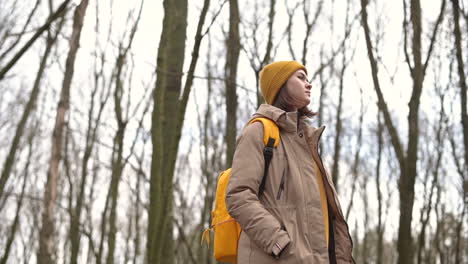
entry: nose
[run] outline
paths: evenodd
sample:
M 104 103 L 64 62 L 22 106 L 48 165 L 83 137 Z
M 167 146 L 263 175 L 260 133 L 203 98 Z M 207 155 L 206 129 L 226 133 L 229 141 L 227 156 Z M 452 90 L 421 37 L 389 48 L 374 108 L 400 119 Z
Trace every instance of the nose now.
M 306 88 L 307 90 L 311 90 L 312 86 L 312 84 L 308 81 L 306 81 Z

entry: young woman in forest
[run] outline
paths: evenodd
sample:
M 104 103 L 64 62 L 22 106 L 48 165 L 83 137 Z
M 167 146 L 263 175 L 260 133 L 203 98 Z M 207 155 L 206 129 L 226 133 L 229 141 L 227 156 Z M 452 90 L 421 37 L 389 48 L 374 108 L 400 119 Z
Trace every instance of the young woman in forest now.
M 233 160 L 232 173 L 230 178 L 226 195 L 226 204 L 230 215 L 238 221 L 242 229 L 238 245 L 238 264 L 286 263 L 309 264 L 354 263 L 352 256 L 352 243 L 347 224 L 343 216 L 333 183 L 326 171 L 318 150 L 319 140 L 325 127 L 313 128 L 308 121 L 316 114 L 309 110 L 311 84 L 308 81 L 307 70 L 303 65 L 295 61 L 279 61 L 267 65 L 260 73 L 260 83 L 262 94 L 267 104 L 261 105 L 252 118 L 265 117 L 275 122 L 280 131 L 280 143 L 274 150 L 262 190 L 259 194 L 259 190 L 264 174 L 264 147 L 262 122 L 256 122 L 245 126 L 238 140 Z

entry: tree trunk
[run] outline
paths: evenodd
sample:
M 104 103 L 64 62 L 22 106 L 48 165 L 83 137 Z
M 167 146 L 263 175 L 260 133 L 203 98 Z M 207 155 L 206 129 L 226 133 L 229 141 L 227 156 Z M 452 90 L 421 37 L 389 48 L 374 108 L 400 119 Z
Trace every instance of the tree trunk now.
M 211 100 L 213 96 L 213 82 L 211 50 L 212 49 L 211 42 L 211 38 L 209 38 L 206 64 L 207 80 L 206 108 L 203 117 L 199 116 L 199 125 L 201 137 L 201 141 L 203 145 L 203 151 L 200 152 L 201 160 L 201 166 L 202 176 L 205 180 L 201 182 L 205 182 L 204 191 L 205 195 L 203 205 L 202 213 L 199 226 L 200 230 L 211 226 L 211 209 L 213 202 L 216 185 L 215 178 L 212 176 L 216 174 L 216 168 L 213 166 L 215 159 L 219 159 L 219 155 L 211 155 L 209 150 L 212 149 L 214 153 L 218 153 L 218 144 L 216 144 L 216 137 L 210 133 L 215 125 L 212 119 L 212 105 Z M 211 264 L 210 248 L 201 243 L 198 244 L 197 259 L 197 263 Z
M 405 57 L 410 70 L 413 81 L 413 86 L 411 98 L 409 104 L 408 127 L 408 145 L 405 153 L 398 133 L 394 125 L 380 87 L 380 83 L 378 77 L 378 71 L 377 62 L 374 55 L 374 51 L 369 27 L 367 19 L 367 0 L 361 0 L 362 12 L 361 10 L 362 25 L 364 30 L 367 49 L 372 72 L 374 87 L 377 93 L 379 110 L 383 113 L 385 124 L 389 132 L 391 139 L 400 168 L 399 190 L 400 198 L 400 214 L 397 246 L 398 250 L 398 264 L 409 264 L 413 263 L 413 243 L 411 233 L 412 214 L 414 201 L 414 187 L 417 174 L 418 147 L 419 129 L 419 107 L 425 72 L 428 64 L 438 28 L 443 18 L 445 4 L 445 0 L 442 3 L 439 16 L 436 22 L 430 43 L 427 57 L 423 65 L 421 50 L 421 37 L 422 33 L 421 22 L 421 9 L 419 0 L 411 0 L 412 47 L 413 60 L 411 62 L 408 54 L 406 37 L 408 33 L 406 19 L 406 3 L 404 0 L 404 26 L 405 30 L 404 47 Z
M 85 194 L 86 183 L 88 176 L 88 166 L 97 138 L 97 130 L 101 121 L 102 114 L 110 94 L 108 91 L 102 91 L 99 106 L 97 113 L 97 116 L 94 120 L 94 110 L 96 98 L 98 91 L 98 81 L 100 77 L 99 73 L 95 71 L 94 89 L 91 96 L 91 105 L 88 114 L 88 125 L 85 144 L 85 148 L 83 154 L 81 169 L 80 185 L 78 187 L 78 193 L 76 196 L 76 203 L 72 210 L 72 213 L 70 221 L 70 264 L 77 264 L 80 247 L 81 235 L 80 230 L 81 220 L 81 216 Z
M 0 199 L 3 195 L 3 192 L 7 181 L 10 175 L 12 169 L 15 162 L 16 152 L 18 149 L 20 142 L 22 136 L 29 117 L 32 111 L 34 110 L 37 98 L 40 92 L 41 85 L 41 81 L 46 68 L 47 62 L 53 46 L 56 43 L 57 37 L 62 27 L 64 20 L 65 13 L 62 14 L 62 19 L 58 25 L 57 30 L 53 36 L 49 31 L 47 38 L 46 45 L 34 83 L 29 100 L 25 107 L 24 111 L 15 131 L 11 147 L 5 160 L 2 172 L 0 178 Z
M 381 176 L 380 171 L 381 163 L 383 148 L 383 125 L 381 119 L 381 114 L 379 111 L 377 114 L 378 125 L 377 136 L 378 154 L 377 154 L 376 177 L 377 200 L 378 204 L 378 213 L 377 218 L 378 216 L 377 231 L 377 255 L 376 264 L 383 264 L 383 240 L 384 226 L 382 223 L 382 196 L 380 176 Z
M 465 177 L 467 177 L 466 172 L 467 167 L 468 169 L 468 121 L 467 90 L 467 86 L 465 72 L 466 69 L 464 63 L 463 59 L 462 46 L 462 34 L 460 29 L 459 18 L 460 8 L 458 0 L 451 0 L 452 4 L 452 8 L 454 19 L 453 25 L 454 25 L 455 46 L 456 50 L 456 57 L 458 65 L 457 70 L 458 68 L 459 79 L 461 106 L 461 120 L 463 132 L 464 144 L 465 173 Z M 464 193 L 466 195 L 468 192 L 466 189 Z M 468 197 L 464 197 L 465 200 Z M 467 185 L 465 182 L 465 186 Z
M 61 151 L 63 130 L 65 126 L 65 116 L 69 109 L 70 91 L 74 70 L 75 59 L 79 46 L 80 37 L 84 18 L 88 4 L 88 0 L 84 0 L 76 7 L 73 19 L 73 29 L 70 41 L 70 47 L 65 66 L 65 71 L 60 98 L 58 105 L 56 120 L 53 132 L 51 154 L 47 176 L 47 182 L 45 187 L 43 215 L 39 241 L 38 264 L 44 264 L 57 263 L 54 256 L 55 248 L 54 236 L 55 230 L 54 218 L 55 212 L 55 206 L 57 194 L 57 185 L 59 174 L 59 165 L 61 157 Z
M 356 147 L 356 150 L 355 150 L 353 163 L 351 171 L 352 173 L 352 180 L 351 189 L 350 202 L 346 211 L 345 219 L 346 218 L 347 220 L 350 214 L 350 213 L 353 206 L 354 196 L 356 190 L 356 186 L 358 181 L 360 161 L 361 161 L 361 149 L 360 147 Z M 362 145 L 362 141 L 363 121 L 365 112 L 364 108 L 363 95 L 362 88 L 360 91 L 360 106 L 359 127 L 356 145 L 357 146 L 361 146 Z
M 15 236 L 19 226 L 20 222 L 20 214 L 24 200 L 26 185 L 28 181 L 29 171 L 30 164 L 31 165 L 35 134 L 38 131 L 35 128 L 30 134 L 28 138 L 28 143 L 29 149 L 25 167 L 24 168 L 24 176 L 23 183 L 21 189 L 20 197 L 18 199 L 15 215 L 12 225 L 10 229 L 10 233 L 4 246 L 5 246 L 3 255 L 0 260 L 0 264 L 6 264 L 8 260 L 11 251 Z
M 110 206 L 109 218 L 108 245 L 107 249 L 108 249 L 106 261 L 107 264 L 114 264 L 114 254 L 116 241 L 115 240 L 117 231 L 116 224 L 116 210 L 118 202 L 118 196 L 119 186 L 124 168 L 123 155 L 124 139 L 127 120 L 122 119 L 121 98 L 123 91 L 122 87 L 118 88 L 116 88 L 114 96 L 115 100 L 115 111 L 117 116 L 118 128 L 114 138 L 114 142 L 112 158 L 112 171 L 111 180 L 109 188 Z M 121 79 L 117 78 L 116 81 L 121 83 Z M 101 231 L 105 233 L 105 230 Z
M 165 12 L 157 60 L 157 78 L 155 90 L 154 107 L 152 118 L 152 134 L 153 152 L 151 169 L 150 200 L 146 257 L 146 263 L 150 264 L 157 263 L 166 263 L 170 264 L 174 262 L 173 250 L 173 212 L 173 177 L 177 153 L 173 153 L 174 139 L 173 135 L 176 129 L 176 122 L 173 116 L 177 111 L 180 93 L 185 47 L 187 20 L 187 0 L 164 0 L 164 8 Z
M 210 1 L 205 0 L 198 25 L 192 54 L 192 58 L 181 98 L 181 83 L 184 58 L 187 21 L 187 0 L 164 0 L 164 7 L 165 12 L 158 54 L 157 77 L 154 96 L 154 105 L 152 117 L 152 139 L 153 149 L 151 165 L 150 188 L 150 194 L 147 238 L 145 263 L 174 263 L 173 218 L 173 185 L 174 171 L 186 108 L 190 93 L 202 38 L 208 32 L 202 33 L 203 27 Z
M 226 167 L 231 167 L 233 156 L 235 149 L 237 126 L 236 127 L 237 119 L 237 109 L 238 101 L 237 103 L 236 81 L 238 61 L 240 49 L 239 24 L 240 22 L 238 0 L 229 0 L 230 6 L 229 33 L 227 44 L 226 70 L 225 75 L 226 95 L 226 137 L 225 141 L 227 146 L 226 151 Z

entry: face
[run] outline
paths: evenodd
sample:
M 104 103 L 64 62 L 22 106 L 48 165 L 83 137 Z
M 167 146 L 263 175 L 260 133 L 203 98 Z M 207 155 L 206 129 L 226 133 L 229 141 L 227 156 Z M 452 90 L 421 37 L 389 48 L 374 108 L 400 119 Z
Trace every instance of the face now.
M 310 91 L 312 87 L 308 80 L 308 77 L 306 73 L 302 68 L 292 74 L 290 78 L 286 81 L 286 86 L 288 94 L 291 98 L 294 103 L 293 108 L 294 106 L 295 110 L 299 109 L 306 106 L 310 103 Z

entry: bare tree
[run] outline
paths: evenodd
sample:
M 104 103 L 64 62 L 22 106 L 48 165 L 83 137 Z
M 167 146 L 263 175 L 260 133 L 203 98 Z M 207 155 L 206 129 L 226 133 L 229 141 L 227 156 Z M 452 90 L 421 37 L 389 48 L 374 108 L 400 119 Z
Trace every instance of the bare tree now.
M 383 207 L 382 204 L 383 197 L 382 199 L 381 182 L 381 164 L 383 148 L 383 126 L 381 118 L 381 114 L 379 111 L 377 114 L 377 146 L 378 150 L 377 151 L 376 174 L 376 188 L 377 192 L 378 212 L 377 219 L 378 217 L 377 230 L 377 256 L 376 263 L 379 264 L 383 263 L 383 243 L 384 225 L 382 222 Z
M 272 54 L 274 50 L 273 43 L 273 26 L 276 12 L 275 10 L 276 0 L 270 0 L 269 4 L 268 23 L 268 37 L 267 35 L 265 54 L 261 55 L 263 49 L 259 47 L 262 40 L 258 37 L 261 36 L 261 23 L 263 19 L 259 15 L 260 8 L 257 1 L 254 2 L 254 8 L 253 20 L 251 23 L 243 22 L 244 32 L 244 40 L 242 47 L 248 58 L 251 66 L 255 74 L 256 82 L 256 86 L 257 108 L 263 101 L 260 89 L 259 80 L 259 74 L 263 67 L 270 63 L 274 55 Z M 246 33 L 250 31 L 250 34 Z
M 360 100 L 360 107 L 359 126 L 357 136 L 356 147 L 354 155 L 353 164 L 351 169 L 352 181 L 351 187 L 350 202 L 346 210 L 345 218 L 348 219 L 350 213 L 353 205 L 355 190 L 356 192 L 356 186 L 358 182 L 359 170 L 361 162 L 361 150 L 360 146 L 362 145 L 363 139 L 362 135 L 363 133 L 363 122 L 365 110 L 363 99 L 363 92 L 360 88 L 361 95 Z
M 8 46 L 0 53 L 0 62 L 2 62 L 5 58 L 19 43 L 24 36 L 30 25 L 32 20 L 38 9 L 40 5 L 41 0 L 36 0 L 30 12 L 28 13 L 27 18 L 21 29 L 22 30 L 18 33 L 13 34 L 13 29 L 6 26 L 10 24 L 16 17 L 11 17 L 2 19 L 2 26 L 0 26 L 0 51 L 4 46 Z M 14 1 L 13 6 L 9 6 L 9 8 L 15 8 L 18 1 Z M 14 38 L 11 42 L 8 40 Z M 12 14 L 12 12 L 9 13 Z
M 17 231 L 20 225 L 20 214 L 25 198 L 25 192 L 30 173 L 30 165 L 33 160 L 32 155 L 34 148 L 34 140 L 36 135 L 38 123 L 36 120 L 34 129 L 29 133 L 27 141 L 28 141 L 28 154 L 23 172 L 23 181 L 15 212 L 15 216 L 12 224 L 10 228 L 10 233 L 5 244 L 5 247 L 3 255 L 0 260 L 0 264 L 6 264 L 10 255 L 10 254 Z
M 105 58 L 104 51 L 98 59 L 98 53 L 95 54 L 94 69 L 94 87 L 91 93 L 91 103 L 88 114 L 88 120 L 81 167 L 81 173 L 76 194 L 75 203 L 70 205 L 70 229 L 69 233 L 70 241 L 70 263 L 74 264 L 78 263 L 78 257 L 80 249 L 81 237 L 80 226 L 82 225 L 81 216 L 84 205 L 86 184 L 88 177 L 88 165 L 91 160 L 94 148 L 97 138 L 97 131 L 100 126 L 100 124 L 104 109 L 109 99 L 111 87 L 102 87 L 101 91 L 99 83 L 104 76 L 103 67 L 98 70 L 98 64 L 100 63 L 104 64 Z M 95 31 L 97 35 L 96 38 L 96 47 L 99 47 L 98 41 L 99 33 L 99 13 L 98 4 L 96 1 L 96 22 Z M 98 105 L 96 105 L 96 101 L 100 101 Z M 94 109 L 97 106 L 97 110 Z
M 406 0 L 403 1 L 405 14 L 404 19 L 404 49 L 406 61 L 409 67 L 413 81 L 413 86 L 411 98 L 409 104 L 408 127 L 408 146 L 405 154 L 399 134 L 393 122 L 381 89 L 378 74 L 378 68 L 374 53 L 374 47 L 371 38 L 367 15 L 367 0 L 361 0 L 361 5 L 362 9 L 361 13 L 362 25 L 364 30 L 368 55 L 371 67 L 374 86 L 378 99 L 378 104 L 379 110 L 383 112 L 384 122 L 389 132 L 392 144 L 398 160 L 400 168 L 399 188 L 400 196 L 400 213 L 398 237 L 398 264 L 409 263 L 413 263 L 413 245 L 411 233 L 411 226 L 414 198 L 414 191 L 415 181 L 417 174 L 418 149 L 419 127 L 419 108 L 424 78 L 437 34 L 438 28 L 443 18 L 445 7 L 445 0 L 443 2 L 430 41 L 430 43 L 425 62 L 423 62 L 421 41 L 422 35 L 421 8 L 419 0 L 411 0 L 411 5 L 410 10 L 411 14 L 412 34 L 412 53 L 413 61 L 410 60 L 409 52 L 407 48 L 406 40 L 409 33 L 407 29 Z
M 70 41 L 70 47 L 66 62 L 66 66 L 57 112 L 52 141 L 51 157 L 47 174 L 47 180 L 44 197 L 44 208 L 42 216 L 42 225 L 40 233 L 40 239 L 38 257 L 38 263 L 48 264 L 55 263 L 54 252 L 55 245 L 54 240 L 55 225 L 54 221 L 55 209 L 55 205 L 57 194 L 57 183 L 59 175 L 59 165 L 61 157 L 63 130 L 65 126 L 65 116 L 69 108 L 70 91 L 74 70 L 75 59 L 79 46 L 80 36 L 86 11 L 88 4 L 88 0 L 82 0 L 80 4 L 76 7 L 73 19 L 73 29 Z
M 456 56 L 458 66 L 457 68 L 459 76 L 460 97 L 461 101 L 461 121 L 463 129 L 464 148 L 465 170 L 466 172 L 468 165 L 468 129 L 467 92 L 467 88 L 465 72 L 466 68 L 465 68 L 463 59 L 462 42 L 462 34 L 460 28 L 459 20 L 460 8 L 458 0 L 451 0 L 452 4 L 453 17 L 454 17 L 453 29 L 455 38 L 455 42 Z
M 240 50 L 239 24 L 240 22 L 238 0 L 229 0 L 230 7 L 229 26 L 229 33 L 227 41 L 226 70 L 225 74 L 226 86 L 226 136 L 225 141 L 227 146 L 226 151 L 226 167 L 230 167 L 232 163 L 232 158 L 234 154 L 236 138 L 237 125 L 237 94 L 236 87 L 237 68 Z
M 348 57 L 346 45 L 348 44 L 348 40 L 347 33 L 352 25 L 349 20 L 350 20 L 349 13 L 350 6 L 350 2 L 348 0 L 346 10 L 346 14 L 344 30 L 344 38 L 341 44 L 345 47 L 342 50 L 342 54 L 341 68 L 339 74 L 339 86 L 338 104 L 336 112 L 335 130 L 334 145 L 333 160 L 332 169 L 331 173 L 332 179 L 335 184 L 337 192 L 339 191 L 338 176 L 339 178 L 339 167 L 341 155 L 341 148 L 342 128 L 343 124 L 342 119 L 343 97 L 344 84 L 345 72 L 354 56 L 354 50 L 349 59 Z M 314 22 L 310 24 L 307 22 L 307 33 L 309 33 L 311 27 L 315 24 L 317 19 L 323 3 L 320 2 Z M 307 41 L 307 35 L 304 41 L 304 46 L 303 61 L 305 61 Z M 361 121 L 360 125 L 362 126 L 362 115 L 360 121 Z M 362 102 L 362 90 L 361 92 L 361 104 Z M 306 15 L 306 20 L 308 21 L 308 17 Z
M 181 90 L 182 80 L 182 68 L 184 60 L 187 19 L 187 0 L 164 0 L 164 6 L 165 14 L 158 53 L 157 78 L 154 95 L 154 105 L 152 117 L 152 140 L 153 148 L 151 168 L 149 212 L 145 263 L 173 263 L 174 259 L 172 227 L 173 227 L 173 182 L 175 165 L 186 108 L 192 85 L 201 42 L 207 31 L 202 32 L 204 23 L 210 2 L 209 0 L 205 0 L 203 6 L 197 28 L 191 62 L 183 90 Z
M 444 103 L 444 97 L 445 91 L 441 91 L 439 94 L 441 110 L 440 111 L 439 118 L 435 125 L 435 136 L 436 140 L 435 151 L 435 155 L 434 159 L 430 154 L 435 150 L 428 150 L 427 152 L 429 157 L 427 163 L 425 174 L 425 183 L 429 182 L 429 176 L 432 175 L 432 179 L 429 190 L 427 190 L 427 183 L 424 187 L 424 195 L 426 203 L 420 213 L 421 230 L 418 237 L 417 263 L 427 263 L 423 259 L 423 252 L 426 241 L 426 231 L 431 213 L 434 206 L 432 202 L 435 190 L 439 180 L 439 174 L 444 151 L 445 131 L 445 127 L 447 119 L 445 114 Z
M 29 100 L 25 107 L 20 120 L 16 128 L 10 149 L 4 163 L 0 178 L 0 198 L 2 198 L 4 189 L 10 175 L 15 162 L 15 159 L 19 144 L 24 132 L 29 117 L 35 108 L 37 99 L 41 89 L 41 83 L 46 67 L 50 55 L 53 47 L 56 44 L 57 38 L 63 25 L 65 19 L 65 13 L 61 13 L 61 19 L 57 25 L 57 30 L 53 33 L 50 31 L 48 31 L 46 42 L 46 45 L 33 86 Z
M 40 36 L 44 31 L 48 30 L 51 24 L 58 18 L 62 17 L 65 10 L 70 0 L 65 0 L 54 13 L 51 14 L 46 21 L 43 26 L 40 27 L 35 33 L 13 57 L 13 58 L 8 61 L 4 67 L 0 68 L 0 82 L 5 77 L 8 72 L 17 62 L 25 53 Z

